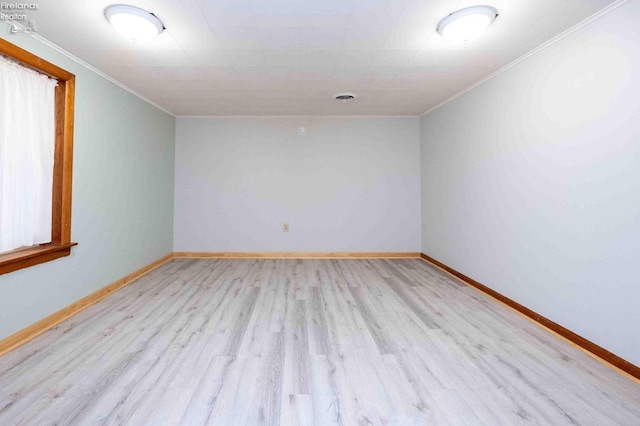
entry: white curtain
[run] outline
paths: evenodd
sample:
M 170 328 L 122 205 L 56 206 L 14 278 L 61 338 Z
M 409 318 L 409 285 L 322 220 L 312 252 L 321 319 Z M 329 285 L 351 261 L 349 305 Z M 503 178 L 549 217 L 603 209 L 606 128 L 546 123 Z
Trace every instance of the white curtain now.
M 54 106 L 56 81 L 1 56 L 0 57 L 0 252 L 51 241 L 52 190 L 55 135 L 55 113 Z

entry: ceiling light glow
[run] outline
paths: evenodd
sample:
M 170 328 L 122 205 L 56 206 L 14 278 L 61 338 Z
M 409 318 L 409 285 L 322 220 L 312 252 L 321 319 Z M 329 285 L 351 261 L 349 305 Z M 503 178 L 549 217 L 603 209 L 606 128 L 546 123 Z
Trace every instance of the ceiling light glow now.
M 111 5 L 105 9 L 105 17 L 113 26 L 122 35 L 135 43 L 143 43 L 150 40 L 164 30 L 163 24 L 156 16 L 149 12 L 134 6 L 126 5 Z
M 498 15 L 497 11 L 493 7 L 487 6 L 473 6 L 456 11 L 441 20 L 437 30 L 442 36 L 454 42 L 466 42 L 475 38 L 485 32 Z

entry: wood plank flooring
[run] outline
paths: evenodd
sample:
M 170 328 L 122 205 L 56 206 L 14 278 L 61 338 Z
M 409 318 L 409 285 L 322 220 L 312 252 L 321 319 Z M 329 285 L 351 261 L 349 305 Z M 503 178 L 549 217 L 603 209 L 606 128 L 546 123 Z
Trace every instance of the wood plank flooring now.
M 334 425 L 531 424 L 640 425 L 640 385 L 619 374 L 480 293 L 420 260 L 175 259 L 0 359 L 0 425 L 99 424 L 164 425 Z

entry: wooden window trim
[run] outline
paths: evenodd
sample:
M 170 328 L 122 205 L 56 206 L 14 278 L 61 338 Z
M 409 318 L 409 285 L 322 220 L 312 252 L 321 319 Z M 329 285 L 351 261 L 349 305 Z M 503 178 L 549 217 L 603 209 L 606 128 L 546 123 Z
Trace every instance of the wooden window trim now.
M 74 113 L 75 87 L 75 75 L 72 74 L 5 40 L 0 38 L 0 53 L 19 62 L 23 65 L 54 78 L 59 82 L 55 90 L 55 141 L 52 204 L 52 236 L 50 243 L 0 254 L 0 275 L 70 255 L 71 247 L 78 244 L 71 242 L 71 207 Z

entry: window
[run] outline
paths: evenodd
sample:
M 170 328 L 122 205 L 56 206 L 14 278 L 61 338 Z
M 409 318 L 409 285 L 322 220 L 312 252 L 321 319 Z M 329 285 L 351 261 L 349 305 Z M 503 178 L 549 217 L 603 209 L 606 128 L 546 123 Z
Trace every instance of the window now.
M 0 221 L 0 241 L 0 274 L 6 273 L 56 259 L 70 254 L 71 247 L 77 244 L 71 242 L 71 194 L 75 76 L 60 68 L 0 38 L 0 54 L 6 71 L 11 68 L 13 80 L 5 74 L 0 84 L 12 83 L 12 87 L 0 87 L 0 128 L 0 175 Z M 35 94 L 43 105 L 8 105 L 8 89 L 21 91 L 19 96 L 23 101 L 31 99 L 25 93 Z M 20 169 L 25 170 L 27 166 L 36 168 L 30 170 L 29 184 L 24 184 L 24 176 L 19 176 Z M 29 144 L 29 150 L 16 154 L 17 143 Z M 22 84 L 22 78 L 31 81 L 17 87 L 13 86 L 16 75 Z M 14 159 L 30 157 L 19 164 Z M 51 105 L 41 102 L 48 97 Z M 9 161 L 9 150 L 13 160 Z M 46 222 L 50 215 L 50 224 Z M 24 67 L 30 70 L 17 69 Z

